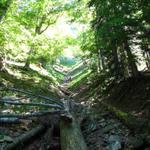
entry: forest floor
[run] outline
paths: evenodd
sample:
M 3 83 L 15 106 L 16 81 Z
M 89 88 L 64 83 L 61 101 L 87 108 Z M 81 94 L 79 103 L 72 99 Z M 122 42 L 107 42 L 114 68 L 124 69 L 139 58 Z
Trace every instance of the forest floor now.
M 145 123 L 147 123 L 148 127 L 142 126 L 143 124 L 140 126 L 141 130 L 136 131 L 136 128 L 140 127 L 133 123 L 135 120 L 130 118 L 129 114 L 136 118 L 141 118 L 140 122 L 143 122 L 149 120 L 149 113 L 150 83 L 150 76 L 148 75 L 143 77 L 136 80 L 129 79 L 121 82 L 110 87 L 111 90 L 109 90 L 110 96 L 102 97 L 99 91 L 99 86 L 97 85 L 92 86 L 86 83 L 86 80 L 82 80 L 78 86 L 71 91 L 67 88 L 71 81 L 68 81 L 68 83 L 62 84 L 58 89 L 61 87 L 61 92 L 68 97 L 75 100 L 76 104 L 76 116 L 80 123 L 81 129 L 89 150 L 130 150 L 134 149 L 141 150 L 149 150 L 150 148 L 149 125 L 149 121 Z M 45 130 L 43 130 L 41 134 L 33 137 L 29 143 L 24 145 L 20 145 L 17 149 L 32 150 L 61 150 L 60 140 L 59 117 L 57 114 L 52 116 L 48 115 L 47 116 L 32 120 L 25 120 L 20 124 L 11 125 L 9 124 L 0 124 L 0 150 L 5 150 L 5 146 L 12 142 L 17 137 L 29 131 L 37 126 L 37 124 L 41 123 L 47 126 Z M 1 89 L 1 97 L 11 96 L 12 94 L 16 98 L 30 99 L 34 99 L 33 97 L 29 97 L 22 93 L 14 92 Z M 40 94 L 45 94 L 48 96 L 48 90 L 43 88 L 48 86 L 47 78 L 46 78 L 44 87 L 39 79 L 40 87 L 41 89 L 38 89 L 38 83 L 35 82 L 34 87 L 32 83 L 32 87 L 35 91 L 35 93 L 41 91 Z M 17 81 L 20 79 L 15 78 L 11 78 L 11 85 L 17 83 L 16 87 L 22 88 L 28 87 L 28 83 L 26 86 L 19 86 Z M 28 81 L 23 81 L 22 83 L 26 82 L 27 83 L 34 82 L 29 79 Z M 0 74 L 4 77 L 5 76 L 5 83 L 6 81 L 6 75 Z M 114 108 L 115 106 L 115 111 L 110 108 Z M 39 77 L 44 78 L 39 75 L 36 75 Z M 10 79 L 11 76 L 7 75 Z M 52 93 L 51 89 L 49 93 Z M 55 98 L 58 98 L 58 94 Z M 35 97 L 35 101 L 37 100 Z M 11 110 L 11 106 L 9 109 Z

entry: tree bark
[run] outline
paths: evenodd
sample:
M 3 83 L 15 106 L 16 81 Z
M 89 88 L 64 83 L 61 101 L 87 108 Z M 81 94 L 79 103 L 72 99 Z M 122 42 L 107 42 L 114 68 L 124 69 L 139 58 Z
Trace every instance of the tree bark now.
M 137 66 L 135 62 L 134 56 L 133 55 L 131 51 L 127 40 L 124 42 L 124 47 L 126 52 L 127 52 L 129 67 L 130 65 L 132 75 L 133 77 L 137 77 L 139 74 Z
M 5 150 L 18 150 L 16 149 L 21 150 L 23 148 L 24 144 L 32 139 L 39 134 L 45 131 L 46 127 L 44 125 L 40 125 L 30 131 L 28 131 L 28 132 L 23 134 L 15 139 L 14 139 L 13 143 L 12 143 L 5 147 Z
M 148 70 L 150 70 L 150 52 L 146 51 L 145 53 L 146 61 L 146 65 Z
M 61 149 L 64 150 L 87 150 L 87 147 L 85 142 L 78 122 L 75 118 L 70 112 L 68 108 L 66 108 L 68 111 L 68 116 L 64 117 L 64 115 L 61 119 L 60 124 L 60 128 L 61 144 Z M 70 106 L 65 106 L 68 107 Z
M 113 67 L 114 71 L 114 74 L 116 79 L 119 79 L 121 76 L 120 64 L 118 56 L 117 47 L 118 46 L 114 46 L 112 50 L 113 54 L 113 55 L 114 69 Z M 116 44 L 114 41 L 113 44 Z
M 120 65 L 123 75 L 124 78 L 128 78 L 129 76 L 128 63 L 127 57 L 125 51 L 124 52 L 124 47 L 122 44 L 120 47 L 120 58 L 121 60 L 120 61 L 121 65 Z

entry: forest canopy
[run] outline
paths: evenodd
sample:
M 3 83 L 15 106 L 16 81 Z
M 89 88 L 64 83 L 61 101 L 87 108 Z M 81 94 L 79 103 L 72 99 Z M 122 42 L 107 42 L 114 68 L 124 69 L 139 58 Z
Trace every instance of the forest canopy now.
M 14 61 L 25 62 L 24 67 L 28 68 L 31 63 L 39 64 L 40 62 L 44 67 L 48 64 L 53 64 L 63 53 L 66 49 L 70 49 L 75 57 L 85 60 L 85 59 L 90 60 L 89 67 L 93 69 L 95 75 L 106 77 L 106 80 L 109 79 L 117 80 L 122 78 L 126 78 L 130 76 L 138 76 L 140 70 L 146 68 L 150 69 L 150 64 L 149 55 L 150 57 L 149 32 L 150 28 L 149 21 L 149 0 L 140 1 L 136 0 L 132 1 L 128 0 L 124 1 L 120 1 L 112 0 L 114 1 L 90 0 L 92 1 L 84 0 L 79 1 L 77 0 L 68 1 L 62 0 L 31 0 L 27 1 L 17 0 L 18 1 L 10 0 L 2 0 L 0 4 L 1 9 L 0 14 L 0 55 L 1 61 L 5 59 L 16 60 Z

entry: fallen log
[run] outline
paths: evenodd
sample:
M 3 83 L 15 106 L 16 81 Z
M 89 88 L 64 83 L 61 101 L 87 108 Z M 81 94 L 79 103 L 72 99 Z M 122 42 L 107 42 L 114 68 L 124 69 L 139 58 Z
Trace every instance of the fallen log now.
M 5 150 L 21 150 L 26 142 L 30 141 L 32 139 L 46 130 L 46 127 L 43 125 L 38 125 L 37 127 L 31 130 L 26 133 L 23 134 L 15 139 L 14 139 L 13 143 L 10 144 L 5 147 Z
M 13 105 L 20 105 L 33 106 L 45 107 L 52 108 L 62 109 L 63 107 L 59 105 L 55 104 L 51 104 L 39 103 L 25 103 L 14 101 L 6 100 L 8 101 L 4 100 L 6 101 L 3 100 L 0 100 L 0 103 L 3 103 Z
M 0 118 L 0 125 L 11 124 L 17 124 L 21 123 L 20 119 L 16 118 Z
M 72 122 L 62 119 L 60 124 L 60 128 L 61 142 L 61 149 L 64 150 L 87 150 L 87 147 L 82 134 L 78 123 L 77 120 L 76 121 L 74 117 L 72 120 Z
M 3 87 L 7 90 L 9 90 L 22 93 L 33 96 L 34 97 L 35 97 L 39 98 L 44 99 L 52 103 L 56 103 L 61 105 L 62 103 L 62 101 L 57 99 L 57 100 L 52 99 L 46 96 L 40 95 L 35 95 L 34 93 L 26 91 L 19 89 L 13 88 Z
M 46 115 L 50 115 L 61 114 L 62 112 L 62 114 L 66 112 L 64 111 L 59 110 L 55 110 L 53 111 L 41 111 L 28 114 L 0 114 L 0 118 L 11 118 L 26 119 L 36 117 L 45 116 Z
M 68 103 L 66 107 L 67 112 L 66 116 L 65 114 L 62 115 L 60 123 L 60 128 L 61 144 L 61 149 L 64 150 L 87 150 L 87 147 L 82 134 L 78 121 L 76 120 L 73 114 L 73 112 L 71 113 L 69 109 L 69 105 Z

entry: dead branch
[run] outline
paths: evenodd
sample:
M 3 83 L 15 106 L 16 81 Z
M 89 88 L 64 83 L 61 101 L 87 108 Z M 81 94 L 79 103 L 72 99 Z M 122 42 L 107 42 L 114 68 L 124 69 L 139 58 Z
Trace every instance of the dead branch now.
M 18 124 L 22 122 L 17 118 L 0 118 L 0 125 L 9 124 Z
M 31 130 L 26 133 L 23 134 L 15 139 L 14 139 L 13 143 L 10 144 L 5 147 L 5 150 L 13 150 L 14 148 L 14 150 L 18 148 L 21 149 L 23 145 L 24 144 L 29 141 L 35 137 L 37 137 L 35 136 L 45 131 L 46 127 L 43 125 L 38 125 L 38 126 Z
M 0 104 L 1 103 L 12 105 L 20 105 L 33 106 L 44 107 L 53 108 L 62 109 L 63 107 L 56 104 L 52 104 L 38 103 L 25 103 L 14 101 L 6 100 L 8 101 L 4 100 L 6 101 L 2 100 L 0 100 Z
M 62 104 L 61 100 L 57 100 L 59 99 L 55 100 L 50 98 L 46 96 L 40 95 L 35 95 L 34 93 L 26 91 L 20 89 L 12 88 L 5 87 L 7 91 L 8 90 L 15 91 L 15 92 L 19 92 L 29 95 L 39 98 L 47 100 L 52 103 L 56 103 L 60 105 L 62 105 Z
M 55 110 L 51 111 L 43 111 L 35 112 L 28 114 L 0 114 L 0 118 L 15 118 L 22 119 L 26 119 L 34 117 L 38 117 L 48 115 L 62 114 L 66 112 L 64 111 L 58 110 Z

